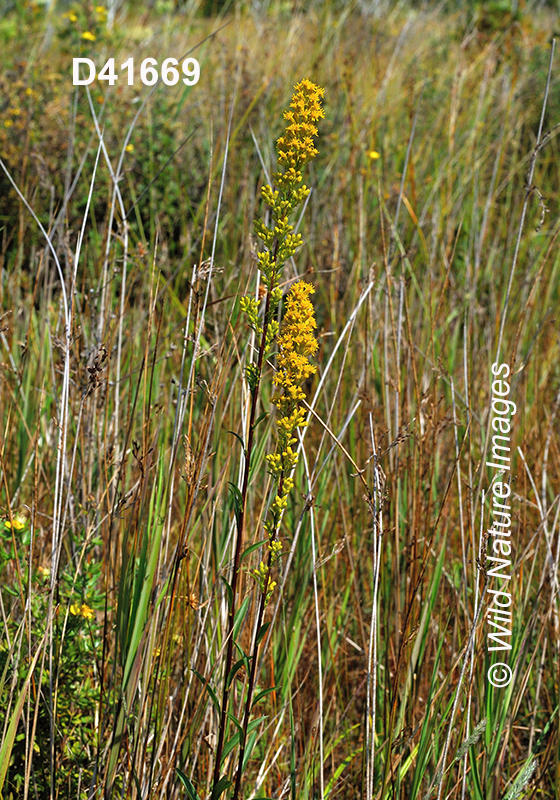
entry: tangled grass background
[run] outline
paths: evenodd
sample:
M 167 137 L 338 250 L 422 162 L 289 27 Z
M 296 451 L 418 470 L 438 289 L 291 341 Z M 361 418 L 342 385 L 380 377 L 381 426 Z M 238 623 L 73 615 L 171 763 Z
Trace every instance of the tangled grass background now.
M 216 798 L 235 780 L 240 746 L 246 747 L 240 791 L 245 798 L 472 798 L 557 797 L 558 790 L 559 339 L 558 334 L 558 64 L 554 55 L 543 132 L 531 184 L 525 183 L 537 141 L 556 16 L 547 6 L 486 4 L 467 8 L 331 2 L 203 7 L 201 3 L 99 6 L 17 3 L 0 20 L 0 292 L 1 296 L 0 597 L 0 771 L 4 798 Z M 286 265 L 280 286 L 284 295 L 297 277 L 313 284 L 319 347 L 304 388 L 310 413 L 280 530 L 283 547 L 261 639 L 254 702 L 246 735 L 237 728 L 250 676 L 249 652 L 258 610 L 252 573 L 263 559 L 263 525 L 274 488 L 265 455 L 275 452 L 274 349 L 264 364 L 245 514 L 248 553 L 241 563 L 234 674 L 230 679 L 220 783 L 215 779 L 236 530 L 236 491 L 242 482 L 250 392 L 245 373 L 255 347 L 239 298 L 257 295 L 257 241 L 251 224 L 264 213 L 260 192 L 276 168 L 275 145 L 293 86 L 305 74 L 325 89 L 325 117 L 305 181 L 312 191 L 294 220 L 304 244 Z M 503 322 L 502 358 L 512 369 L 511 396 L 517 405 L 512 447 L 512 649 L 506 654 L 515 676 L 506 690 L 491 687 L 482 595 L 485 579 L 482 506 L 492 363 Z M 180 57 L 194 47 L 202 75 L 194 87 L 71 86 L 71 58 L 82 54 L 101 66 L 108 59 Z M 524 203 L 527 209 L 505 317 L 503 313 Z

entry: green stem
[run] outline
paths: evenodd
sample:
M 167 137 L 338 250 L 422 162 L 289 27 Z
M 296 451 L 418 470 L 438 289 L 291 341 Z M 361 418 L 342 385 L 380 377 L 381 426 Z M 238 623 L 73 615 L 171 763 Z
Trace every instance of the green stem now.
M 224 674 L 219 733 L 213 779 L 214 789 L 220 779 L 221 760 L 223 751 L 227 718 L 227 708 L 229 697 L 228 677 L 232 666 L 233 658 L 233 631 L 235 615 L 239 573 L 239 567 L 243 545 L 243 532 L 251 459 L 253 449 L 254 429 L 260 383 L 262 372 L 268 327 L 271 296 L 275 281 L 276 269 L 276 264 L 271 275 L 266 298 L 262 332 L 257 364 L 257 377 L 254 389 L 252 393 L 244 471 L 242 489 L 242 502 L 237 525 L 237 540 L 234 556 L 231 604 L 228 622 L 227 647 Z M 275 243 L 274 260 L 278 249 L 278 242 Z
M 238 800 L 243 769 L 243 764 L 246 746 L 247 732 L 251 709 L 251 704 L 253 693 L 256 674 L 257 657 L 259 645 L 257 639 L 260 628 L 262 624 L 266 602 L 266 595 L 270 578 L 271 558 L 273 553 L 269 553 L 268 560 L 268 572 L 264 588 L 260 598 L 257 622 L 251 656 L 251 666 L 243 722 L 238 764 L 234 792 L 232 800 Z
M 251 656 L 251 666 L 246 698 L 241 741 L 234 793 L 232 800 L 238 800 L 243 769 L 243 764 L 246 746 L 247 732 L 250 716 L 252 699 L 256 674 L 257 657 L 259 646 L 258 637 L 264 616 L 272 563 L 272 550 L 269 550 L 267 565 L 267 575 L 260 598 L 258 613 Z M 282 495 L 282 490 L 284 477 L 282 476 L 279 482 L 278 491 L 278 495 Z M 276 542 L 277 536 L 277 530 L 271 540 Z

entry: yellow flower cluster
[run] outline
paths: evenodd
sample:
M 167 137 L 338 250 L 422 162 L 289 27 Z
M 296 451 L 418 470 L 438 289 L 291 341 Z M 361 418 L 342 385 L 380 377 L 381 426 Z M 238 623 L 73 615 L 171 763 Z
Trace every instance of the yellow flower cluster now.
M 277 584 L 276 581 L 270 581 L 270 569 L 278 560 L 281 556 L 282 552 L 282 543 L 277 540 L 271 540 L 269 544 L 270 559 L 268 565 L 261 561 L 259 567 L 253 570 L 253 575 L 262 593 L 266 592 L 265 597 L 265 604 L 267 604 Z
M 293 286 L 286 300 L 284 317 L 280 329 L 277 322 L 279 302 L 282 296 L 279 274 L 283 265 L 302 244 L 302 236 L 293 232 L 290 216 L 311 191 L 302 182 L 302 167 L 317 154 L 313 139 L 318 133 L 316 122 L 325 116 L 320 102 L 325 90 L 306 78 L 297 84 L 289 108 L 283 113 L 287 125 L 284 134 L 277 140 L 278 164 L 282 169 L 272 174 L 275 188 L 267 184 L 261 190 L 263 200 L 270 209 L 270 223 L 258 219 L 254 220 L 254 231 L 265 247 L 257 256 L 264 286 L 264 314 L 260 299 L 249 296 L 241 298 L 240 307 L 255 335 L 261 339 L 261 355 L 258 362 L 250 363 L 244 370 L 253 398 L 258 392 L 262 366 L 277 336 L 279 348 L 274 383 L 276 390 L 273 400 L 279 411 L 277 448 L 275 453 L 267 455 L 268 468 L 277 485 L 276 495 L 271 504 L 264 527 L 268 535 L 268 563 L 262 562 L 253 575 L 268 603 L 275 584 L 270 581 L 270 569 L 281 557 L 282 545 L 277 536 L 283 512 L 287 506 L 288 495 L 294 485 L 291 474 L 297 463 L 295 430 L 306 424 L 306 415 L 301 403 L 305 396 L 301 385 L 317 369 L 309 363 L 308 356 L 314 355 L 318 346 L 314 336 L 315 323 L 313 306 L 308 296 L 315 290 L 310 284 L 299 282 Z
M 80 607 L 78 604 L 72 604 L 69 609 L 71 614 L 74 616 L 81 616 L 87 620 L 92 619 L 94 615 L 93 609 L 83 603 Z
M 25 514 L 19 511 L 16 515 L 13 515 L 12 520 L 6 519 L 4 521 L 4 526 L 9 530 L 13 528 L 14 531 L 23 531 L 27 524 L 27 518 Z
M 273 593 L 274 589 L 277 586 L 276 581 L 269 580 L 269 567 L 261 560 L 260 566 L 253 571 L 253 575 L 262 593 L 266 592 L 265 599 L 265 604 L 268 602 Z
M 316 326 L 313 306 L 308 296 L 315 291 L 313 286 L 301 280 L 292 286 L 286 301 L 286 308 L 278 340 L 280 350 L 277 360 L 278 368 L 273 380 L 278 389 L 273 401 L 281 413 L 278 423 L 278 442 L 276 452 L 267 456 L 269 471 L 279 482 L 278 493 L 271 506 L 270 516 L 265 525 L 272 544 L 277 531 L 282 513 L 287 505 L 287 496 L 295 484 L 290 474 L 299 459 L 293 448 L 297 441 L 295 434 L 296 429 L 307 424 L 301 402 L 305 397 L 302 387 L 303 382 L 316 371 L 316 367 L 310 363 L 308 357 L 316 353 L 318 346 L 314 333 Z
M 285 134 L 277 140 L 278 154 L 279 152 L 278 164 L 297 171 L 309 160 L 313 158 L 318 152 L 314 145 L 313 137 L 318 135 L 318 131 L 315 123 L 325 115 L 320 101 L 324 94 L 324 89 L 314 84 L 308 79 L 304 79 L 296 86 L 289 109 L 284 112 L 284 118 L 288 123 Z
M 316 291 L 312 285 L 301 280 L 292 286 L 286 301 L 286 308 L 278 341 L 280 351 L 277 361 L 278 370 L 274 377 L 274 385 L 281 387 L 282 393 L 274 401 L 278 408 L 286 412 L 281 422 L 292 430 L 301 426 L 301 410 L 293 407 L 305 397 L 300 385 L 317 370 L 310 362 L 307 357 L 316 353 L 318 346 L 314 333 L 316 326 L 313 306 L 308 296 Z
M 279 284 L 279 272 L 283 264 L 292 257 L 302 243 L 302 235 L 293 233 L 293 226 L 288 219 L 295 209 L 309 194 L 309 190 L 302 182 L 301 168 L 317 154 L 313 139 L 318 133 L 315 122 L 325 116 L 320 102 L 325 90 L 306 78 L 297 84 L 289 107 L 283 114 L 288 123 L 284 135 L 277 140 L 278 165 L 288 169 L 272 173 L 276 189 L 267 184 L 263 186 L 261 192 L 263 200 L 271 209 L 272 224 L 269 228 L 260 218 L 254 221 L 254 231 L 266 248 L 258 253 L 259 267 L 268 296 L 267 335 L 265 358 L 277 331 L 273 324 L 281 295 Z M 248 296 L 241 299 L 241 310 L 247 315 L 250 325 L 257 335 L 261 335 L 263 328 L 258 319 L 259 302 Z M 256 387 L 258 377 L 251 366 L 245 371 L 252 391 Z

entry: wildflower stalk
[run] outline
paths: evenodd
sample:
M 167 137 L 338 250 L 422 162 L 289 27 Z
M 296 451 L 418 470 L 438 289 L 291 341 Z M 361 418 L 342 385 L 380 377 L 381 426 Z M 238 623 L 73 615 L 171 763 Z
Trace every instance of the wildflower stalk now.
M 251 666 L 246 698 L 233 800 L 238 800 L 241 782 L 256 673 L 258 649 L 266 629 L 262 627 L 265 609 L 276 584 L 271 579 L 272 566 L 281 558 L 282 546 L 278 536 L 283 511 L 287 503 L 287 496 L 293 485 L 291 474 L 297 463 L 298 457 L 293 448 L 297 441 L 295 435 L 297 429 L 307 424 L 305 411 L 300 404 L 306 398 L 300 385 L 317 370 L 307 359 L 316 352 L 318 345 L 313 333 L 316 326 L 313 307 L 307 296 L 315 291 L 311 285 L 302 281 L 293 285 L 286 302 L 286 310 L 278 342 L 280 349 L 277 372 L 273 381 L 280 389 L 273 399 L 281 415 L 278 424 L 279 433 L 276 453 L 267 456 L 270 472 L 277 482 L 277 493 L 264 526 L 269 538 L 267 561 L 261 563 L 254 576 L 260 589 L 259 604 L 250 660 Z
M 254 429 L 259 389 L 269 324 L 269 315 L 271 292 L 267 291 L 262 334 L 255 373 L 254 389 L 251 394 L 251 401 L 248 430 L 248 439 L 245 454 L 245 461 L 241 494 L 242 500 L 237 519 L 237 538 L 234 556 L 231 590 L 230 609 L 228 620 L 228 634 L 221 708 L 221 715 L 213 781 L 215 790 L 220 779 L 220 769 L 224 743 L 229 695 L 228 677 L 233 663 L 233 631 L 236 609 L 236 602 L 240 571 L 239 567 L 243 546 L 243 533 L 250 468 L 254 437 Z
M 289 109 L 283 113 L 288 124 L 284 134 L 277 142 L 278 165 L 286 170 L 272 173 L 276 189 L 266 184 L 262 189 L 262 198 L 271 209 L 272 225 L 270 229 L 260 218 L 254 221 L 255 232 L 265 248 L 257 255 L 265 289 L 264 311 L 261 319 L 258 300 L 249 296 L 241 298 L 241 308 L 260 344 L 257 359 L 246 367 L 245 372 L 251 395 L 242 487 L 236 509 L 237 536 L 234 554 L 231 588 L 219 729 L 214 768 L 212 798 L 217 800 L 224 787 L 224 780 L 220 775 L 227 719 L 234 645 L 233 634 L 240 580 L 240 565 L 243 549 L 245 518 L 251 461 L 253 454 L 255 424 L 263 366 L 278 333 L 277 312 L 282 293 L 279 283 L 279 273 L 282 266 L 295 252 L 302 243 L 301 235 L 292 233 L 293 227 L 289 222 L 290 215 L 309 194 L 309 190 L 302 182 L 302 166 L 317 154 L 312 138 L 317 135 L 316 121 L 324 116 L 321 100 L 324 90 L 305 79 L 297 85 Z M 261 564 L 262 570 L 260 584 L 261 594 L 245 710 L 234 798 L 238 797 L 255 674 L 256 655 L 266 602 L 271 590 L 270 569 L 274 561 L 274 554 L 269 544 L 268 565 Z M 282 512 L 276 501 L 285 502 L 286 487 L 292 480 L 278 474 L 278 495 L 273 504 L 272 524 L 278 524 Z M 269 533 L 270 543 L 277 538 Z

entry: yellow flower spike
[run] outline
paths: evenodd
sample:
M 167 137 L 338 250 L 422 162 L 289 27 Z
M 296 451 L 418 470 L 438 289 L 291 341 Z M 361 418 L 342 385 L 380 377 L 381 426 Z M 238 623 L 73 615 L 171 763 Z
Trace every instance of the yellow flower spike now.
M 93 608 L 92 610 L 87 604 L 82 604 L 80 611 L 81 616 L 88 620 L 93 618 L 94 616 Z
M 79 616 L 81 612 L 80 606 L 76 604 L 72 604 L 69 609 L 70 613 L 74 616 Z
M 325 116 L 321 104 L 321 100 L 324 94 L 324 89 L 314 84 L 308 79 L 303 79 L 295 88 L 290 107 L 284 114 L 284 118 L 288 124 L 284 135 L 277 140 L 277 146 L 279 155 L 278 164 L 287 168 L 293 183 L 302 179 L 297 173 L 303 165 L 317 155 L 318 151 L 314 146 L 313 137 L 317 135 L 318 131 L 314 123 Z
M 301 384 L 316 371 L 316 367 L 310 363 L 308 356 L 315 354 L 319 347 L 314 334 L 316 326 L 313 306 L 309 297 L 315 290 L 311 284 L 301 281 L 293 285 L 286 299 L 285 310 L 278 338 L 279 352 L 277 359 L 277 371 L 272 382 L 278 388 L 272 402 L 279 408 L 277 452 L 266 457 L 272 474 L 278 481 L 277 493 L 270 507 L 270 517 L 265 526 L 271 540 L 275 540 L 283 512 L 287 508 L 288 496 L 295 484 L 291 475 L 298 462 L 298 455 L 292 447 L 298 442 L 294 432 L 307 424 L 305 409 L 300 405 L 305 396 Z
M 309 362 L 307 356 L 314 355 L 318 348 L 318 344 L 313 332 L 316 327 L 313 306 L 308 296 L 315 291 L 314 287 L 304 281 L 300 281 L 292 286 L 286 302 L 286 309 L 278 341 L 280 352 L 277 360 L 278 370 L 274 378 L 274 383 L 283 389 L 288 400 L 297 401 L 305 398 L 299 386 L 316 371 L 316 367 Z
M 264 526 L 269 538 L 269 568 L 262 564 L 252 572 L 267 602 L 275 584 L 269 581 L 269 569 L 280 557 L 282 546 L 277 537 L 283 514 L 288 504 L 288 495 L 295 485 L 291 475 L 298 462 L 298 455 L 292 448 L 298 443 L 294 432 L 307 424 L 306 413 L 301 405 L 306 396 L 301 385 L 317 370 L 308 359 L 319 349 L 314 333 L 316 326 L 313 305 L 308 297 L 316 290 L 309 284 L 301 281 L 293 285 L 286 298 L 282 324 L 278 326 L 277 313 L 282 294 L 279 272 L 283 265 L 303 243 L 301 234 L 294 233 L 294 226 L 290 221 L 292 213 L 311 191 L 302 183 L 302 167 L 319 152 L 315 147 L 315 138 L 318 134 L 316 122 L 325 116 L 321 103 L 325 90 L 306 78 L 297 84 L 288 109 L 284 112 L 285 132 L 277 141 L 278 171 L 272 173 L 274 185 L 265 184 L 261 190 L 262 199 L 270 208 L 271 225 L 260 219 L 254 220 L 253 229 L 265 248 L 256 255 L 267 299 L 264 316 L 258 300 L 247 297 L 241 299 L 240 306 L 254 332 L 263 337 L 262 354 L 266 358 L 276 338 L 278 346 L 277 369 L 273 379 L 274 392 L 272 401 L 278 410 L 278 439 L 275 453 L 265 456 L 268 470 L 276 485 Z M 244 370 L 252 393 L 256 391 L 260 377 L 255 364 L 251 363 Z

